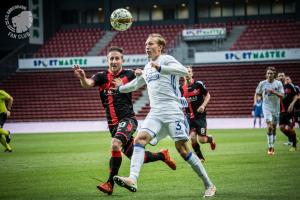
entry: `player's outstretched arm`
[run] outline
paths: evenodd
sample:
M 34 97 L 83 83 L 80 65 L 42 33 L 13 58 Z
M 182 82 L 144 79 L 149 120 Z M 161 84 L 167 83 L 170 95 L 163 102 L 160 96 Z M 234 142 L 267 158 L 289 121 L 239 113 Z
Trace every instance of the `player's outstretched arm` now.
M 143 86 L 145 85 L 145 81 L 143 77 L 141 76 L 137 76 L 137 77 L 128 83 L 124 85 L 116 85 L 118 86 L 117 90 L 122 93 L 127 93 L 132 92 L 137 90 Z
M 74 65 L 73 70 L 74 74 L 80 81 L 82 87 L 85 88 L 89 88 L 95 86 L 95 82 L 94 80 L 90 78 L 86 78 L 86 76 L 85 71 L 81 69 L 79 65 Z
M 160 73 L 164 74 L 168 74 L 177 75 L 181 77 L 183 77 L 187 75 L 188 73 L 187 68 L 177 61 L 174 57 L 170 56 L 166 56 L 166 62 L 161 64 L 161 65 L 156 64 L 155 62 L 151 62 L 151 66 L 157 69 Z

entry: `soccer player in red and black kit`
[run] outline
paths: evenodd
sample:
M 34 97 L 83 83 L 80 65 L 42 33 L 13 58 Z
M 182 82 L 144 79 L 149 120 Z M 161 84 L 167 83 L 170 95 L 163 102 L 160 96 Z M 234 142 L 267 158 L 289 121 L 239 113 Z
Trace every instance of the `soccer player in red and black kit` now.
M 204 84 L 200 81 L 195 81 L 193 78 L 193 72 L 191 67 L 189 65 L 188 70 L 188 74 L 185 78 L 184 84 L 180 87 L 182 95 L 187 99 L 188 103 L 188 108 L 186 108 L 187 117 L 189 122 L 190 128 L 190 136 L 193 148 L 196 154 L 201 161 L 206 161 L 200 149 L 200 146 L 198 142 L 203 143 L 210 143 L 211 149 L 213 150 L 217 147 L 213 137 L 210 135 L 207 136 L 207 128 L 206 113 L 205 109 L 210 99 L 210 95 Z
M 296 132 L 293 126 L 293 106 L 292 102 L 297 98 L 297 91 L 294 85 L 290 82 L 286 81 L 286 77 L 284 73 L 282 72 L 278 74 L 278 79 L 282 82 L 284 89 L 284 96 L 281 100 L 280 105 L 280 115 L 279 120 L 280 130 L 290 139 L 288 140 L 292 142 L 292 147 L 289 151 L 295 151 L 297 146 Z
M 123 49 L 116 47 L 110 47 L 107 57 L 109 69 L 98 73 L 89 78 L 86 77 L 84 70 L 81 69 L 79 65 L 74 65 L 74 74 L 80 81 L 83 88 L 88 88 L 98 86 L 101 100 L 106 112 L 106 116 L 110 132 L 112 137 L 111 156 L 109 164 L 110 168 L 108 181 L 97 186 L 99 190 L 110 195 L 112 194 L 114 185 L 113 177 L 117 175 L 122 161 L 122 152 L 130 159 L 133 152 L 133 143 L 134 139 L 133 135 L 136 131 L 138 122 L 137 121 L 133 110 L 132 97 L 132 93 L 120 93 L 113 89 L 114 87 L 113 81 L 121 80 L 124 84 L 134 79 L 135 75 L 133 70 L 122 69 L 122 65 L 124 61 L 123 56 Z M 175 161 L 171 158 L 167 149 L 164 149 L 157 153 L 153 153 L 148 151 L 145 152 L 144 163 L 151 162 L 160 160 L 166 163 L 171 168 L 175 171 L 176 167 Z
M 298 127 L 300 127 L 300 88 L 299 86 L 295 86 L 295 87 L 297 91 L 297 97 L 298 98 L 294 99 L 293 103 L 294 111 L 294 122 L 298 123 Z

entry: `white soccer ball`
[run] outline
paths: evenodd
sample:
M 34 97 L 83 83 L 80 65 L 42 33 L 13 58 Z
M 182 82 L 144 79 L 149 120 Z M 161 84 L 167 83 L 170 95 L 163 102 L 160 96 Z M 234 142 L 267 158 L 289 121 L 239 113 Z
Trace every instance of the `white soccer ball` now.
M 111 16 L 110 17 L 110 22 L 112 27 L 116 30 L 120 31 L 124 31 L 128 29 L 132 24 L 132 17 L 131 13 L 127 10 L 122 8 L 119 8 L 112 12 Z

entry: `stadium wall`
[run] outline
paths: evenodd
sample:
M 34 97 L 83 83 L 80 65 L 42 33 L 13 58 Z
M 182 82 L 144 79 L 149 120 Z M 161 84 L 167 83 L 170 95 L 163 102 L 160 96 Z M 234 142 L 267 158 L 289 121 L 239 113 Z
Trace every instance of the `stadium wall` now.
M 67 122 L 27 122 L 11 123 L 7 123 L 4 125 L 4 129 L 10 130 L 12 134 L 39 133 L 72 132 L 97 132 L 108 131 L 108 126 L 106 121 L 71 121 Z M 231 128 L 229 129 L 253 128 L 253 118 L 207 118 L 208 129 L 226 129 Z M 139 125 L 142 125 L 142 120 L 139 120 Z M 265 127 L 265 124 L 262 125 Z

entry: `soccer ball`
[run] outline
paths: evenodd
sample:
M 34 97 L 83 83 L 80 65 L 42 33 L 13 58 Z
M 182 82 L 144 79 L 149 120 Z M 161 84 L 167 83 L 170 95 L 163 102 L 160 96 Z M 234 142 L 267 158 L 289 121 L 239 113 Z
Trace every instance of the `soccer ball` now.
M 122 8 L 118 9 L 115 9 L 117 10 L 113 11 L 110 17 L 110 22 L 112 27 L 116 30 L 120 31 L 124 31 L 128 29 L 132 24 L 132 17 L 131 13 L 127 10 Z

